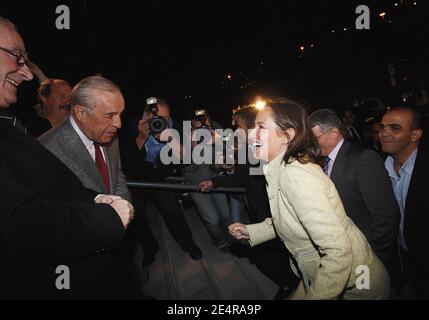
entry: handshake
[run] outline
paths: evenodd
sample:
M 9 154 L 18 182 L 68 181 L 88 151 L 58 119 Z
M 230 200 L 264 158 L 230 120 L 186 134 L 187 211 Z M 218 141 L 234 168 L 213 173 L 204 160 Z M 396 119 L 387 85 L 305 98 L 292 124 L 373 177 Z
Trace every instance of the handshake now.
M 106 204 L 111 206 L 116 212 L 120 218 L 124 226 L 124 228 L 128 228 L 129 224 L 130 224 L 134 217 L 134 208 L 130 202 L 126 200 L 121 198 L 120 196 L 100 194 L 94 199 L 95 203 L 100 204 Z

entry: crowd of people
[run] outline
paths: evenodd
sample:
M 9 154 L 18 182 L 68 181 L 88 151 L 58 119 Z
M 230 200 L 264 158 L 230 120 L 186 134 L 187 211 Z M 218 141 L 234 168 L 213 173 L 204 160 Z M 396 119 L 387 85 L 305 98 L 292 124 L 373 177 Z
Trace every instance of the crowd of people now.
M 359 127 L 352 110 L 346 109 L 340 117 L 333 109 L 320 108 L 309 114 L 306 107 L 290 100 L 272 100 L 260 111 L 250 106 L 235 110 L 232 116 L 233 129 L 242 136 L 234 146 L 236 152 L 246 153 L 247 162 L 219 165 L 198 162 L 184 163 L 188 151 L 180 141 L 168 141 L 178 146 L 172 150 L 181 164 L 163 163 L 161 153 L 167 143 L 160 138 L 161 134 L 183 125 L 172 117 L 173 109 L 164 98 L 156 98 L 156 114 L 148 105 L 140 119 L 121 119 L 126 105 L 121 89 L 114 82 L 99 75 L 85 78 L 73 87 L 65 80 L 46 77 L 38 66 L 28 60 L 23 40 L 12 22 L 0 16 L 0 218 L 1 230 L 0 297 L 6 299 L 22 298 L 89 299 L 150 299 L 142 290 L 141 284 L 148 280 L 144 275 L 160 248 L 148 221 L 146 206 L 149 201 L 155 203 L 173 238 L 192 259 L 201 260 L 204 254 L 196 242 L 174 192 L 169 190 L 128 188 L 127 180 L 161 183 L 173 175 L 181 175 L 187 184 L 199 186 L 189 196 L 200 216 L 214 245 L 221 251 L 231 251 L 246 247 L 250 249 L 250 257 L 259 270 L 280 287 L 276 299 L 427 299 L 429 295 L 423 270 L 426 260 L 424 252 L 427 204 L 424 200 L 424 184 L 429 173 L 425 166 L 428 156 L 423 143 L 425 117 L 410 106 L 394 105 L 379 119 L 368 122 L 364 128 Z M 17 102 L 17 90 L 24 81 L 32 81 L 35 76 L 39 80 L 38 105 L 29 108 L 25 117 L 17 117 L 8 108 Z M 222 128 L 205 110 L 204 117 L 197 113 L 188 119 L 192 125 L 191 137 L 202 129 L 210 132 L 212 148 L 219 139 L 215 130 Z M 72 286 L 58 282 L 57 266 L 67 266 L 73 275 Z M 243 187 L 246 194 L 227 194 L 211 191 L 219 187 Z M 160 120 L 166 127 L 154 133 L 153 120 Z M 192 139 L 191 151 L 201 146 L 202 142 Z M 264 170 L 258 175 L 250 173 L 262 163 Z

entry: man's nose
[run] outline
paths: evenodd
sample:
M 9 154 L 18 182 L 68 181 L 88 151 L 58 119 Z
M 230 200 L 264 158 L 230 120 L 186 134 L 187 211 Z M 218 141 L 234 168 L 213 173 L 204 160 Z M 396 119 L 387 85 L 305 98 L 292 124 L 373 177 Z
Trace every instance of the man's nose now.
M 115 116 L 114 119 L 113 126 L 114 126 L 119 129 L 121 128 L 122 124 L 121 117 L 119 116 Z
M 31 81 L 33 79 L 33 75 L 32 73 L 26 63 L 25 65 L 24 63 L 23 67 L 20 68 L 19 73 L 23 78 L 26 81 Z

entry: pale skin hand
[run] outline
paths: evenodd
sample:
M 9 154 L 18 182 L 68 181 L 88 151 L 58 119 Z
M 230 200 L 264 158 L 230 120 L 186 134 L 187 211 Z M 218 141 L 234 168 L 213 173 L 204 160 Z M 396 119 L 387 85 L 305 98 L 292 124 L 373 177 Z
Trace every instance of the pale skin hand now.
M 203 192 L 208 192 L 213 189 L 213 181 L 211 180 L 206 180 L 204 181 L 203 181 L 199 183 L 200 191 Z
M 148 120 L 140 120 L 138 126 L 138 134 L 136 138 L 136 142 L 139 149 L 141 149 L 145 144 L 148 138 L 150 133 Z
M 102 194 L 98 196 L 97 196 L 95 200 L 95 203 L 100 204 L 110 204 L 114 202 L 115 200 L 119 200 L 123 199 L 119 196 L 113 195 L 106 195 Z
M 38 79 L 41 84 L 44 80 L 48 79 L 43 72 L 39 67 L 39 66 L 32 62 L 31 63 L 30 61 L 28 66 L 33 75 L 35 75 Z
M 235 239 L 240 240 L 250 240 L 249 232 L 248 231 L 246 225 L 239 223 L 233 223 L 235 224 L 231 224 L 228 228 L 229 232 Z
M 120 218 L 126 230 L 134 217 L 134 209 L 131 203 L 126 200 L 120 199 L 122 200 L 116 200 L 111 203 L 110 206 L 116 211 Z

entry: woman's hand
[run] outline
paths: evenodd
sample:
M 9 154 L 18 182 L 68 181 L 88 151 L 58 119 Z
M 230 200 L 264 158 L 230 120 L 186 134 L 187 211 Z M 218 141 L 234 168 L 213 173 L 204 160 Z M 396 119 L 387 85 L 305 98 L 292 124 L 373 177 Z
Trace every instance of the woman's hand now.
M 205 180 L 199 183 L 200 191 L 203 192 L 208 192 L 213 189 L 213 181 L 211 180 Z
M 245 240 L 250 240 L 249 233 L 247 229 L 246 225 L 239 223 L 233 223 L 235 224 L 231 224 L 228 228 L 229 232 L 235 239 L 240 240 L 244 239 Z

